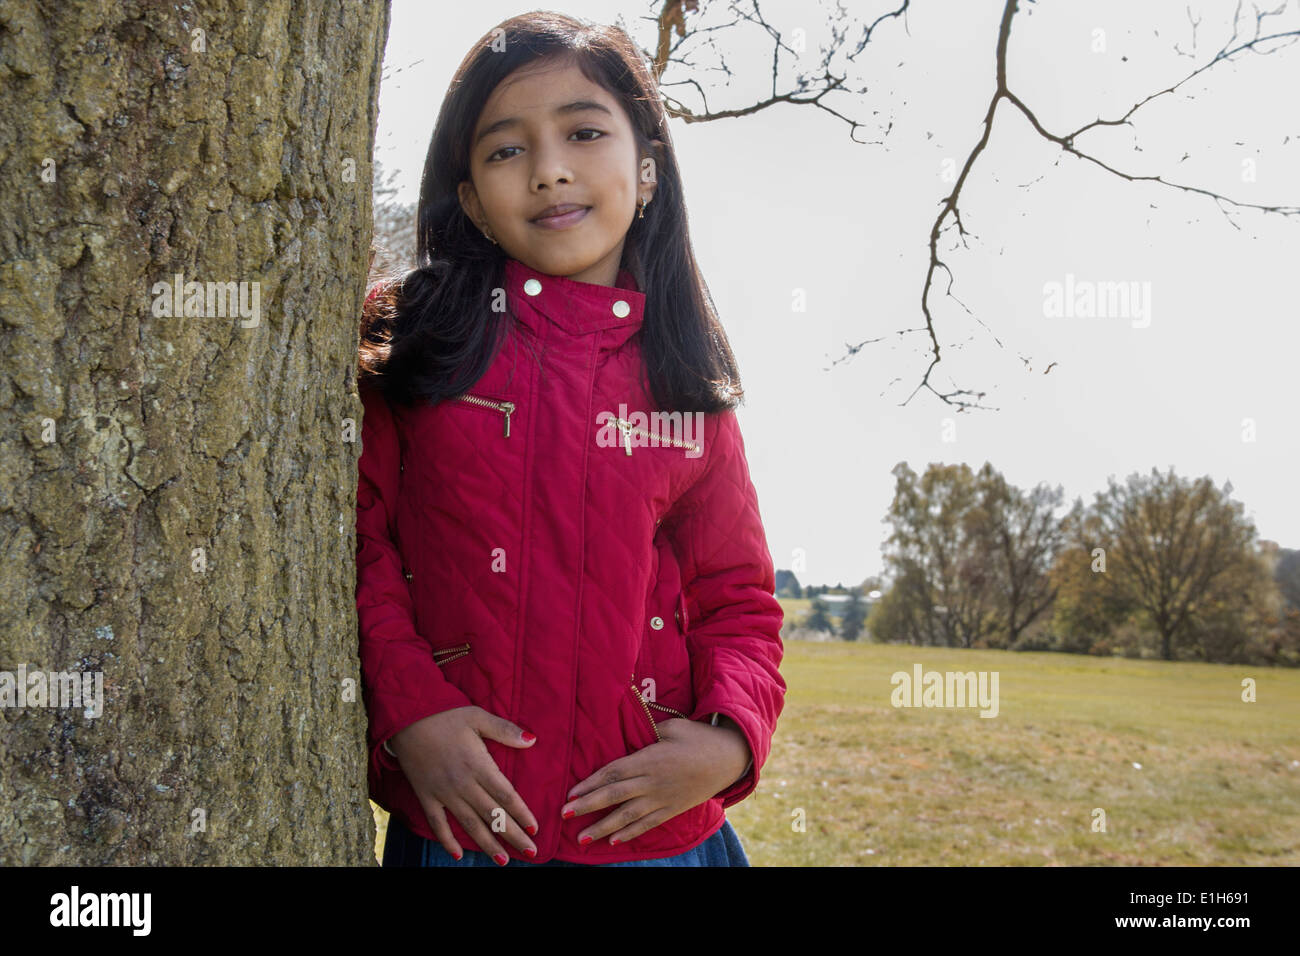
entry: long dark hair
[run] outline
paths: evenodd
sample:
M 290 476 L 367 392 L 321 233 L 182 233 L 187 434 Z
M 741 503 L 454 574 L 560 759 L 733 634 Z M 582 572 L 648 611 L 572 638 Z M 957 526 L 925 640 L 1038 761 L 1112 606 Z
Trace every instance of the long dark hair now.
M 660 410 L 715 412 L 737 407 L 744 399 L 736 362 L 691 248 L 681 179 L 662 104 L 646 61 L 625 31 L 615 26 L 597 25 L 552 12 L 531 12 L 506 20 L 483 37 L 461 63 L 444 99 L 427 152 L 417 212 L 416 269 L 376 282 L 367 297 L 362 317 L 358 376 L 361 385 L 376 387 L 394 404 L 434 403 L 465 392 L 487 372 L 512 317 L 492 310 L 493 290 L 504 287 L 506 253 L 483 235 L 461 208 L 456 187 L 470 177 L 470 140 L 485 103 L 499 83 L 517 69 L 546 58 L 572 60 L 590 80 L 610 92 L 626 108 L 641 157 L 653 156 L 657 180 L 654 198 L 627 232 L 621 266 L 629 271 L 646 297 L 640 339 L 646 382 Z

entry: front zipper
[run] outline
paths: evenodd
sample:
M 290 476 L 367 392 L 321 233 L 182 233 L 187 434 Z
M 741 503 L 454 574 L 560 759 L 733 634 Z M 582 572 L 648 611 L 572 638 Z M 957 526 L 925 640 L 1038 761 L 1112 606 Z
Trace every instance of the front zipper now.
M 657 728 L 657 724 L 650 712 L 651 707 L 670 713 L 683 719 L 689 719 L 687 715 L 675 709 L 654 702 L 648 701 L 637 687 L 634 676 L 630 686 L 640 703 L 655 734 L 657 742 L 663 740 Z
M 470 652 L 470 644 L 466 643 L 461 645 L 440 649 L 434 650 L 433 654 L 435 662 L 440 666 L 466 655 Z M 440 659 L 440 655 L 444 655 Z
M 656 437 L 653 433 L 646 429 L 635 426 L 628 420 L 612 416 L 609 421 L 615 424 L 622 434 L 625 451 L 628 456 L 632 455 L 631 437 L 633 433 L 643 435 L 648 439 Z M 659 444 L 668 444 L 674 447 L 685 448 L 698 451 L 700 447 L 694 443 L 680 439 L 658 436 Z
M 513 402 L 493 400 L 467 393 L 456 396 L 456 400 L 465 401 L 485 407 L 496 409 L 504 414 L 504 437 L 508 438 L 510 434 L 510 417 L 516 407 Z
M 634 683 L 630 683 L 630 688 L 640 702 L 654 733 L 657 742 L 663 740 L 651 713 L 647 702 L 639 690 Z
M 647 706 L 655 708 L 672 714 L 677 717 L 684 719 L 689 719 L 687 715 L 675 709 L 650 701 L 646 701 Z

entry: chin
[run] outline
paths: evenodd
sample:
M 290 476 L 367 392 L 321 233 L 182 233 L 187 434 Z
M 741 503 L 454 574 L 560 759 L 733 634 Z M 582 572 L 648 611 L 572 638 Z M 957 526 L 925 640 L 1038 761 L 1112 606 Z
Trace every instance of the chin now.
M 539 263 L 536 267 L 539 271 L 556 276 L 568 276 L 585 271 L 601 260 L 601 255 L 563 254 L 552 245 L 550 249 L 540 250 L 534 255 L 534 259 Z

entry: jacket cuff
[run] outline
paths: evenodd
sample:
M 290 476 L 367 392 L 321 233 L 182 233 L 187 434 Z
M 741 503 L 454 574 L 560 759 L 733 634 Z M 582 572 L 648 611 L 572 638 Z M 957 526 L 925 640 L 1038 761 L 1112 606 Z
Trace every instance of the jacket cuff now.
M 739 777 L 737 782 L 741 779 L 748 775 L 753 765 L 752 750 L 750 747 L 751 757 L 747 764 L 745 769 Z M 715 711 L 711 717 L 711 726 L 715 727 L 719 725 L 719 718 L 723 715 Z
M 751 757 L 745 769 L 737 780 L 725 789 L 714 795 L 714 799 L 722 798 L 724 808 L 741 801 L 757 788 L 757 773 L 755 772 L 754 755 L 756 751 L 749 733 L 731 714 L 719 712 L 706 712 L 691 718 L 701 720 L 708 716 L 711 726 L 718 726 L 720 717 L 725 716 L 732 720 L 744 735 L 751 754 Z
M 427 692 L 419 699 L 394 699 L 394 694 L 387 694 L 384 707 L 372 707 L 371 742 L 372 757 L 378 768 L 400 771 L 401 767 L 392 750 L 387 745 L 393 736 L 422 719 L 458 707 L 471 706 L 472 702 L 465 693 L 445 679 L 436 665 L 429 659 L 428 666 L 432 669 L 424 686 Z M 373 714 L 381 712 L 385 718 L 380 724 L 373 723 Z
M 380 768 L 390 770 L 400 770 L 400 764 L 396 761 L 395 756 L 390 756 L 391 751 L 387 750 L 387 741 L 385 741 L 380 746 L 373 749 L 372 754 L 372 761 Z

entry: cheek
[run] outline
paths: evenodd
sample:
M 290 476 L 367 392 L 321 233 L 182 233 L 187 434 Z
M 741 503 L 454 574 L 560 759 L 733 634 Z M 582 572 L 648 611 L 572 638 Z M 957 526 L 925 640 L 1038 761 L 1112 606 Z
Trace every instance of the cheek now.
M 630 193 L 622 189 L 612 189 L 607 192 L 604 201 L 598 210 L 600 214 L 600 219 L 603 224 L 612 228 L 626 229 L 635 215 L 635 193 Z
M 513 215 L 525 213 L 515 198 L 521 193 L 527 194 L 527 189 L 517 181 L 510 171 L 502 170 L 497 172 L 480 174 L 476 181 L 479 201 L 486 215 L 497 220 L 504 220 Z

